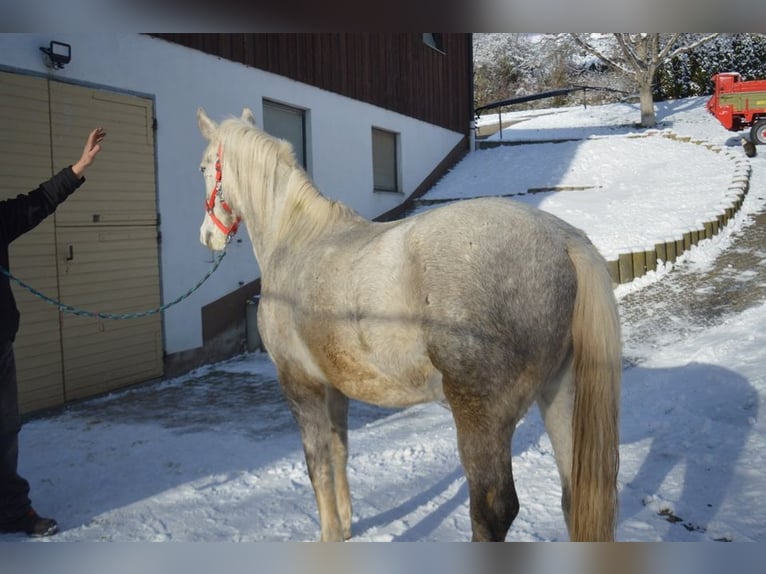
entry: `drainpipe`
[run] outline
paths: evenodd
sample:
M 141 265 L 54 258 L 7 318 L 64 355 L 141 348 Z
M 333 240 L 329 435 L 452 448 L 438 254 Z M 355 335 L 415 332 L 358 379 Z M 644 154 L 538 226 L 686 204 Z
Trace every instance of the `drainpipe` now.
M 468 96 L 469 115 L 470 119 L 469 124 L 469 153 L 475 151 L 475 139 L 476 131 L 474 103 L 474 76 L 473 53 L 473 46 L 472 48 L 473 39 L 471 33 L 466 33 L 466 58 L 469 65 L 468 82 Z

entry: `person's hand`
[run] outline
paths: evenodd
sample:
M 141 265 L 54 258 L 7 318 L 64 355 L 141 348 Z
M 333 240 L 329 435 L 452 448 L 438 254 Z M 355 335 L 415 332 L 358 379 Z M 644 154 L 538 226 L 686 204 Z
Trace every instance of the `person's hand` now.
M 80 158 L 76 163 L 72 165 L 72 170 L 78 178 L 82 178 L 88 166 L 92 164 L 96 156 L 101 150 L 101 143 L 107 134 L 102 127 L 96 127 L 89 135 Z

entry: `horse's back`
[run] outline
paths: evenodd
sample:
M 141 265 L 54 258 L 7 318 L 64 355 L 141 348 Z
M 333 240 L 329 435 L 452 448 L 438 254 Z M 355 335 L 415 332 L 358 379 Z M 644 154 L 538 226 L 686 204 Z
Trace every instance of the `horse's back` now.
M 419 233 L 425 235 L 432 233 L 447 233 L 457 239 L 473 232 L 475 236 L 489 237 L 491 232 L 499 241 L 513 241 L 519 243 L 538 240 L 544 238 L 551 242 L 578 240 L 588 241 L 583 232 L 555 215 L 535 207 L 511 199 L 495 197 L 485 197 L 454 202 L 425 212 L 415 216 Z
M 417 224 L 411 227 L 410 238 L 413 255 L 421 260 L 424 280 L 429 287 L 434 288 L 443 283 L 455 289 L 460 296 L 464 296 L 469 288 L 475 287 L 474 295 L 494 296 L 499 291 L 520 296 L 526 293 L 537 293 L 541 295 L 557 288 L 572 288 L 574 275 L 567 249 L 572 243 L 590 244 L 582 232 L 551 214 L 515 201 L 499 198 L 486 198 L 458 202 L 422 214 Z

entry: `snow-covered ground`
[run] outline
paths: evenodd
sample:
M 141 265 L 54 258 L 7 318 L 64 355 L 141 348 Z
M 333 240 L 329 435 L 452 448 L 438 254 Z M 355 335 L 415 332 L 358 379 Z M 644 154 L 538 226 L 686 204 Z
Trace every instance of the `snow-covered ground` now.
M 298 433 L 278 390 L 273 367 L 265 354 L 251 353 L 163 382 L 89 401 L 55 415 L 28 421 L 21 434 L 21 472 L 30 480 L 35 508 L 58 519 L 62 531 L 48 541 L 315 541 L 319 530 L 315 501 L 307 475 Z M 766 300 L 679 340 L 633 342 L 628 350 L 637 363 L 624 371 L 622 400 L 619 539 L 634 541 L 766 541 L 766 533 L 766 404 Z M 518 113 L 529 118 L 503 131 L 503 140 L 542 141 L 573 138 L 577 141 L 520 145 L 473 152 L 444 177 L 425 199 L 515 194 L 582 227 L 605 254 L 636 244 L 650 243 L 708 216 L 726 192 L 738 162 L 746 161 L 737 137 L 721 128 L 699 98 L 657 105 L 660 126 L 649 134 L 632 126 L 640 116 L 635 104 L 552 110 L 547 115 Z M 450 412 L 436 404 L 391 411 L 352 403 L 349 472 L 354 508 L 352 541 L 469 541 L 468 491 L 458 457 Z M 551 541 L 568 539 L 559 503 L 560 487 L 550 444 L 534 408 L 520 424 L 513 441 L 513 468 L 522 509 L 508 535 L 508 541 Z M 730 245 L 732 233 L 744 233 L 766 201 L 766 148 L 752 161 L 751 189 L 737 217 L 722 233 L 692 249 L 675 263 L 617 290 L 618 298 L 657 281 L 674 281 L 673 267 L 709 264 Z M 720 146 L 719 153 L 697 144 L 663 137 L 667 131 Z M 4 536 L 0 541 L 27 541 L 21 536 Z M 623 325 L 627 341 L 632 325 Z M 766 245 L 759 264 L 766 265 Z

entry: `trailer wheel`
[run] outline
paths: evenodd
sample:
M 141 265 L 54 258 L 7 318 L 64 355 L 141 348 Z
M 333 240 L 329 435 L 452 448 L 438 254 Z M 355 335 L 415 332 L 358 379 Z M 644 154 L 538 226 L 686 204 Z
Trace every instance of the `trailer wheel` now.
M 750 137 L 751 141 L 755 144 L 762 145 L 766 145 L 766 119 L 759 119 L 752 125 L 750 133 Z

